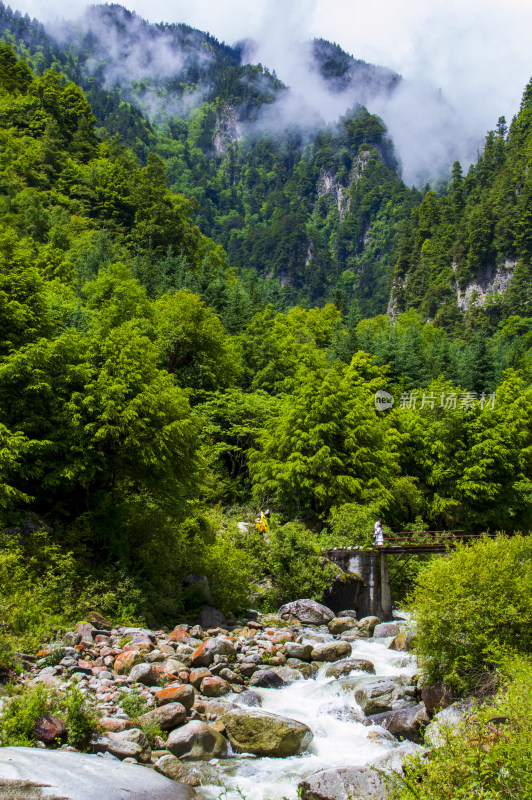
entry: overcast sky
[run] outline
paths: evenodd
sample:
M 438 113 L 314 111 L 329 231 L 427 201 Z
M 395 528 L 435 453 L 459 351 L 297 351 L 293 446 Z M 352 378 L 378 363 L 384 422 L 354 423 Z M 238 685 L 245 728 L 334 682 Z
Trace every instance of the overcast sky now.
M 504 114 L 509 120 L 518 109 L 524 87 L 532 75 L 532 0 L 381 0 L 371 3 L 366 0 L 173 0 L 171 4 L 163 0 L 127 0 L 122 4 L 153 22 L 184 22 L 207 31 L 230 44 L 242 38 L 253 38 L 262 43 L 255 58 L 272 69 L 289 85 L 293 62 L 290 45 L 318 36 L 334 41 L 356 57 L 393 68 L 406 78 L 440 88 L 448 100 L 466 121 L 468 129 L 482 137 L 488 129 L 495 127 L 498 117 Z M 80 14 L 87 4 L 81 0 L 16 0 L 11 5 L 44 21 L 59 17 L 68 19 Z

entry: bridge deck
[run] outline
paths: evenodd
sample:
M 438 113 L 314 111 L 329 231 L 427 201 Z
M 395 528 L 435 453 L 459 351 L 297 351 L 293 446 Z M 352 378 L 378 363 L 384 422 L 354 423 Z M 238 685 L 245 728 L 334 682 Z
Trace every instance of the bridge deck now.
M 344 552 L 364 550 L 365 551 L 372 550 L 389 554 L 419 553 L 424 554 L 443 553 L 450 549 L 454 549 L 459 541 L 464 542 L 470 542 L 481 538 L 481 534 L 465 534 L 460 530 L 452 531 L 433 531 L 388 533 L 384 535 L 384 545 L 361 548 L 356 546 L 350 547 L 329 548 L 324 552 Z

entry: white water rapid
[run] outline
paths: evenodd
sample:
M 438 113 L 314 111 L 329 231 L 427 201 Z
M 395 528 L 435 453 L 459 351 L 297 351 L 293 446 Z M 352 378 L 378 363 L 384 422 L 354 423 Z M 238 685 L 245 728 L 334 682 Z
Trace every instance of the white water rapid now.
M 345 766 L 360 766 L 370 763 L 394 745 L 390 741 L 368 738 L 371 729 L 360 721 L 364 716 L 354 698 L 354 692 L 343 692 L 339 680 L 325 677 L 325 671 L 330 664 L 325 664 L 313 678 L 297 681 L 291 685 L 280 689 L 253 689 L 262 696 L 262 709 L 303 722 L 313 731 L 314 738 L 307 752 L 290 758 L 258 758 L 247 756 L 236 756 L 219 762 L 215 767 L 220 783 L 196 788 L 198 796 L 207 800 L 282 800 L 296 800 L 298 783 L 309 774 L 321 769 Z M 358 671 L 351 672 L 350 676 L 364 676 L 368 678 L 405 675 L 410 676 L 416 672 L 415 658 L 407 653 L 388 650 L 387 645 L 392 639 L 368 640 L 358 639 L 352 642 L 352 657 L 365 659 L 374 663 L 376 676 Z M 239 695 L 225 697 L 238 704 Z

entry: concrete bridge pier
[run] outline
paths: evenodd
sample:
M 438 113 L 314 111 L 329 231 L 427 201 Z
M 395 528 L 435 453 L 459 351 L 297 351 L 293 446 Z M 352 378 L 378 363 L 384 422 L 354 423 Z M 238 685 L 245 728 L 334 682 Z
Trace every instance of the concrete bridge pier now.
M 356 589 L 353 593 L 353 605 L 359 618 L 367 616 L 376 616 L 383 621 L 392 620 L 392 601 L 388 567 L 387 554 L 378 549 L 364 550 L 354 548 L 332 548 L 324 551 L 323 555 L 340 568 L 341 572 L 352 579 L 356 579 Z M 332 594 L 328 599 L 330 607 L 335 611 L 344 610 L 334 607 L 334 597 Z

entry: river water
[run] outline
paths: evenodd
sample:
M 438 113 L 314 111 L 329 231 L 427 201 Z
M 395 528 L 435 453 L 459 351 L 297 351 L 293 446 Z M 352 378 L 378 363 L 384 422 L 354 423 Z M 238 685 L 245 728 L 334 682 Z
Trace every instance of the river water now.
M 291 685 L 280 689 L 255 689 L 262 697 L 262 709 L 303 722 L 313 731 L 314 738 L 307 751 L 301 755 L 283 759 L 246 757 L 238 756 L 220 762 L 216 766 L 219 785 L 197 787 L 198 796 L 210 800 L 221 798 L 225 800 L 296 800 L 298 783 L 309 774 L 321 769 L 345 766 L 360 766 L 370 763 L 394 745 L 390 742 L 368 738 L 371 729 L 360 721 L 364 716 L 354 698 L 354 692 L 342 691 L 340 682 L 324 675 L 329 664 L 325 664 L 313 678 L 297 681 Z M 412 676 L 416 670 L 415 658 L 407 653 L 387 650 L 390 639 L 359 639 L 352 642 L 352 657 L 365 659 L 374 663 L 376 676 L 354 670 L 350 676 L 378 677 L 403 675 Z M 238 695 L 225 697 L 238 704 Z

